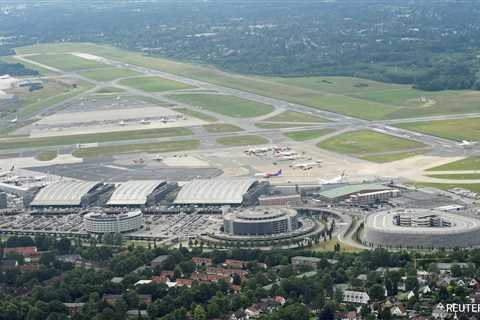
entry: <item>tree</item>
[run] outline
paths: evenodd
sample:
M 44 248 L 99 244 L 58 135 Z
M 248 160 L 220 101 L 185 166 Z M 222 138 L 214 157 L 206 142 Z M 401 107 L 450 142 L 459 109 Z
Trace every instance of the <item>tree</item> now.
M 204 309 L 201 305 L 196 305 L 193 312 L 193 319 L 196 320 L 206 320 L 207 316 L 206 317 L 206 313 Z
M 335 320 L 335 307 L 333 304 L 329 303 L 323 308 L 319 315 L 318 319 L 321 320 Z
M 221 311 L 219 306 L 218 304 L 214 302 L 210 302 L 207 307 L 207 317 L 210 318 L 216 318 L 220 316 L 221 315 Z
M 368 291 L 368 294 L 371 300 L 374 301 L 379 301 L 384 299 L 385 297 L 385 290 L 383 286 L 378 284 L 374 284 L 373 287 L 372 285 Z

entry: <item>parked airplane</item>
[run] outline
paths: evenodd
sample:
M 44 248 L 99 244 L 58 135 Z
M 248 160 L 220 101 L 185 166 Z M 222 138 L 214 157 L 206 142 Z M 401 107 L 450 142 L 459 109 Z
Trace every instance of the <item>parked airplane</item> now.
M 321 184 L 334 184 L 342 182 L 345 176 L 345 171 L 343 171 L 341 175 L 336 177 L 329 180 L 320 179 L 319 182 Z
M 163 157 L 159 156 L 161 155 L 156 155 L 154 159 L 155 161 L 159 161 L 159 162 L 163 161 Z
M 146 119 L 141 119 L 143 120 L 139 121 L 140 124 L 145 125 L 151 124 L 151 121 L 145 120 Z
M 0 177 L 2 177 L 7 176 L 12 174 L 14 170 L 14 165 L 12 165 L 12 167 L 8 170 L 1 172 L 0 173 Z
M 13 118 L 15 119 L 10 120 L 10 123 L 14 124 L 18 122 L 18 117 Z
M 291 151 L 283 151 L 285 152 L 280 152 L 275 155 L 279 157 L 288 156 L 294 156 L 298 154 L 297 152 Z
M 300 163 L 291 165 L 292 168 L 297 169 L 307 170 L 313 168 L 313 167 L 317 167 L 321 166 L 322 161 L 320 160 L 316 160 L 318 161 L 312 162 Z
M 278 177 L 282 175 L 282 169 L 281 169 L 276 172 L 268 172 L 255 174 L 255 177 L 270 178 L 274 177 Z
M 128 124 L 123 120 L 122 120 L 118 123 L 120 126 L 124 126 Z
M 477 144 L 478 142 L 479 141 L 474 141 L 462 140 L 462 141 L 458 143 L 461 146 L 472 146 Z

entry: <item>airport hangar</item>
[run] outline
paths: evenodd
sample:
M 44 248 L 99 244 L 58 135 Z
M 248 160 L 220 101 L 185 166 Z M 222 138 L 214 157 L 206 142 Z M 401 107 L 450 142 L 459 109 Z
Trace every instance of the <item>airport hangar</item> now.
M 99 182 L 71 181 L 61 181 L 46 186 L 41 189 L 33 196 L 33 201 L 28 205 L 32 211 L 46 211 L 79 210 L 94 206 L 103 206 L 112 213 L 132 208 L 143 208 L 158 205 L 162 200 L 183 207 L 195 206 L 202 207 L 207 207 L 228 205 L 235 206 L 256 204 L 260 195 L 268 193 L 269 182 L 260 182 L 254 179 L 246 178 L 238 178 L 236 179 L 201 179 L 189 181 L 182 186 L 179 192 L 178 183 L 155 180 L 134 180 L 123 183 L 116 186 Z M 178 190 L 178 194 L 174 200 L 172 195 Z M 166 200 L 167 196 L 173 199 Z
M 321 200 L 330 203 L 336 203 L 343 202 L 354 205 L 367 205 L 379 202 L 385 202 L 392 198 L 400 196 L 400 190 L 396 188 L 387 186 L 379 183 L 364 183 L 360 184 L 355 184 L 330 187 L 314 195 Z

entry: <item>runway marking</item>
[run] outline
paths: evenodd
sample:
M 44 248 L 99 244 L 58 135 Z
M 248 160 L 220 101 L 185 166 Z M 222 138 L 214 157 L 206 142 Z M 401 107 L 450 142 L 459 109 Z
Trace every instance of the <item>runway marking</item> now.
M 127 168 L 114 165 L 106 165 L 103 167 L 112 168 L 110 169 L 115 169 L 127 171 L 131 171 L 131 169 Z

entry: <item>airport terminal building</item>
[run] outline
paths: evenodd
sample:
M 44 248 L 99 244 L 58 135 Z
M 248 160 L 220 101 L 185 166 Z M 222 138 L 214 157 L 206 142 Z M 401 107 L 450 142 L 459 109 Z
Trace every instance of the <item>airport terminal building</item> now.
M 246 205 L 253 205 L 257 203 L 260 195 L 264 193 L 269 186 L 268 182 L 260 182 L 254 179 L 246 178 L 239 178 L 235 179 L 199 179 L 188 182 L 180 189 L 174 204 L 181 205 L 216 206 L 229 205 L 235 206 Z
M 177 183 L 167 183 L 166 181 L 156 180 L 132 180 L 120 184 L 115 190 L 107 203 L 107 206 L 112 207 L 124 207 L 128 208 L 135 207 L 141 207 L 150 206 L 156 204 L 160 201 L 170 192 L 171 192 L 177 188 Z

